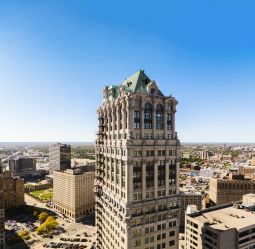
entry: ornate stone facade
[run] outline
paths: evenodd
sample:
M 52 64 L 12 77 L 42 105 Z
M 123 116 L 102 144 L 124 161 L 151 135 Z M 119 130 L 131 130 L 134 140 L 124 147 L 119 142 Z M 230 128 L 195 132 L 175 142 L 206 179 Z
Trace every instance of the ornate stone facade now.
M 178 201 L 179 185 L 179 148 L 180 144 L 175 131 L 175 115 L 177 102 L 173 96 L 166 97 L 160 92 L 155 81 L 151 81 L 143 71 L 139 71 L 126 80 L 119 86 L 105 87 L 103 91 L 104 100 L 98 110 L 99 128 L 96 144 L 96 214 L 97 236 L 97 249 L 123 249 L 140 248 L 147 249 L 178 248 L 178 229 L 179 205 Z

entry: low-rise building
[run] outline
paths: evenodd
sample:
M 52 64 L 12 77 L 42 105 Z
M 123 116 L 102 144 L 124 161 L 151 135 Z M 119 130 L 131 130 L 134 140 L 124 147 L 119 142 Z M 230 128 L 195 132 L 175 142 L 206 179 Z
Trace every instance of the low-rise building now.
M 3 191 L 4 205 L 5 209 L 13 208 L 18 207 L 24 205 L 24 180 L 18 177 L 12 177 L 10 171 L 4 171 L 3 174 Z
M 213 205 L 219 205 L 233 202 L 237 201 L 241 201 L 243 195 L 251 193 L 255 193 L 255 180 L 245 180 L 223 179 L 219 179 L 211 178 L 209 184 L 209 198 Z
M 55 211 L 62 214 L 67 217 L 71 220 L 75 222 L 81 219 L 86 215 L 92 212 L 94 212 L 95 208 L 94 185 L 95 169 L 94 164 L 89 166 L 86 166 L 77 168 L 55 171 L 53 173 L 53 179 L 54 177 L 53 186 L 53 205 Z
M 244 178 L 248 179 L 252 179 L 255 173 L 255 166 L 240 166 L 239 169 L 239 173 L 242 175 L 244 175 Z
M 12 176 L 22 176 L 20 177 L 26 176 L 30 174 L 32 174 L 36 172 L 36 158 L 26 157 L 18 157 L 14 159 L 10 159 L 8 163 L 9 165 L 9 171 L 10 171 Z
M 185 224 L 185 229 L 186 249 L 246 249 L 255 248 L 255 212 L 247 212 L 247 209 L 242 207 L 241 205 L 225 204 L 223 205 L 214 207 L 194 212 L 186 215 Z

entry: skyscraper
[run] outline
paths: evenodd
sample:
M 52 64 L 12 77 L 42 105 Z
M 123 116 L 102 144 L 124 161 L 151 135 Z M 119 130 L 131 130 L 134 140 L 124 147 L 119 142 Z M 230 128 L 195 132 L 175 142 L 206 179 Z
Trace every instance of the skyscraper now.
M 3 189 L 3 183 L 2 166 L 2 162 L 0 158 L 0 249 L 3 249 L 5 244 L 5 240 L 4 227 L 4 206 Z
M 177 101 L 171 95 L 167 97 L 158 89 L 156 82 L 150 80 L 144 71 L 140 70 L 119 85 L 112 85 L 103 89 L 103 104 L 98 108 L 99 128 L 96 144 L 96 178 L 95 182 L 96 204 L 97 249 L 127 249 L 138 248 L 149 249 L 178 248 L 178 239 L 179 207 L 178 198 L 179 188 L 178 184 L 179 174 L 179 150 L 180 144 L 175 131 L 175 116 Z
M 56 143 L 58 144 L 51 144 L 49 147 L 49 174 L 52 175 L 54 170 L 61 170 L 70 169 L 71 167 L 71 146 L 66 144 Z

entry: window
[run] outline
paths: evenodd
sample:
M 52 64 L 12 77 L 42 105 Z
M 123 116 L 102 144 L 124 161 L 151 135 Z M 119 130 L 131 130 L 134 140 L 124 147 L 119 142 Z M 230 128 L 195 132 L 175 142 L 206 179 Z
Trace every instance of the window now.
M 152 129 L 152 105 L 151 103 L 147 103 L 145 104 L 144 117 L 144 128 L 147 129 Z
M 152 161 L 148 161 L 150 162 L 147 162 L 146 167 L 146 186 L 147 188 L 154 187 L 154 165 Z
M 164 165 L 159 165 L 158 168 L 158 186 L 161 187 L 165 186 L 165 165 L 163 164 Z
M 133 186 L 135 190 L 141 188 L 142 180 L 142 167 L 141 162 L 136 162 L 133 168 Z
M 163 105 L 159 104 L 157 105 L 156 114 L 156 129 L 163 129 Z
M 174 185 L 176 182 L 176 165 L 174 164 L 169 164 L 169 185 Z
M 169 241 L 169 246 L 171 246 L 175 245 L 175 241 L 173 240 L 171 241 Z
M 134 247 L 140 246 L 141 244 L 141 240 L 139 239 L 140 240 L 135 240 Z
M 134 111 L 134 128 L 139 129 L 140 127 L 140 111 Z
M 171 130 L 171 123 L 172 117 L 171 119 L 171 114 L 167 114 L 167 130 Z

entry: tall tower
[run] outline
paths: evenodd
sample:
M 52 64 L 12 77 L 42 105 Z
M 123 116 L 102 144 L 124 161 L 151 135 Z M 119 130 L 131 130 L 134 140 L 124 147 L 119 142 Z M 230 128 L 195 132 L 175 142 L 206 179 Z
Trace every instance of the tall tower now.
M 51 144 L 49 147 L 49 174 L 52 175 L 54 170 L 61 170 L 70 169 L 71 167 L 71 146 L 66 144 L 56 143 L 58 144 Z
M 178 184 L 179 174 L 179 150 L 180 144 L 175 131 L 175 115 L 177 102 L 173 96 L 166 97 L 162 94 L 155 81 L 150 80 L 144 71 L 140 70 L 119 85 L 112 85 L 103 89 L 103 104 L 98 108 L 99 128 L 96 143 L 96 178 L 95 182 L 96 204 L 97 249 L 160 249 L 167 248 L 171 249 L 178 248 L 178 239 L 179 207 L 178 198 L 179 188 Z
M 0 158 L 0 249 L 3 249 L 5 245 L 5 235 L 4 231 L 5 227 L 4 218 L 4 207 L 3 190 L 3 183 L 2 166 L 2 162 Z

